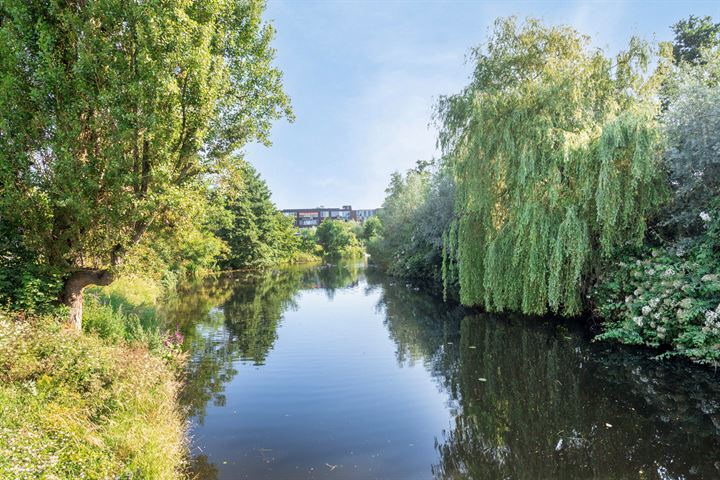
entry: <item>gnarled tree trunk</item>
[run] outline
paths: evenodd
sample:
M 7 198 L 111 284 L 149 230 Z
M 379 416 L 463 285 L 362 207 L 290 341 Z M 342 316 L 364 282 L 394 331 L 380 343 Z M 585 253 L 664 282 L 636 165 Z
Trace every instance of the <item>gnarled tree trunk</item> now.
M 83 295 L 84 288 L 91 285 L 107 286 L 113 281 L 113 276 L 108 270 L 88 269 L 81 269 L 73 272 L 67 279 L 64 286 L 62 300 L 64 304 L 70 307 L 70 315 L 69 320 L 71 325 L 78 331 L 82 329 Z

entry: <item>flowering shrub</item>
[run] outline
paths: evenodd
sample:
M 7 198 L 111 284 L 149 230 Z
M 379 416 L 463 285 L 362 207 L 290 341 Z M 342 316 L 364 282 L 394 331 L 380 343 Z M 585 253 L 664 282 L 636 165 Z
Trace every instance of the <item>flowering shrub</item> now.
M 617 263 L 601 278 L 593 292 L 597 313 L 605 319 L 604 332 L 597 338 L 608 340 L 612 339 L 624 343 L 669 348 L 662 356 L 679 355 L 686 356 L 697 362 L 720 365 L 720 241 L 720 223 L 717 212 L 702 212 L 701 219 L 705 224 L 706 232 L 690 242 L 650 250 L 640 255 L 626 257 Z
M 185 354 L 182 349 L 182 345 L 184 341 L 184 337 L 177 326 L 175 332 L 168 332 L 163 340 L 160 350 L 161 357 L 165 360 L 165 362 L 178 371 L 184 367 L 185 361 Z

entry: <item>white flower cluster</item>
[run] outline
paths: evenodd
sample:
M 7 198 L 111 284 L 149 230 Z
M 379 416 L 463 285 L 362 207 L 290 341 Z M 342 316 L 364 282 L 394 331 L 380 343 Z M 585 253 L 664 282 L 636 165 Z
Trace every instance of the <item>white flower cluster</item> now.
M 706 282 L 715 282 L 720 281 L 720 275 L 716 274 L 707 274 L 702 277 L 701 276 L 701 281 Z
M 657 326 L 657 334 L 658 338 L 663 339 L 665 336 L 666 329 L 662 326 Z
M 704 325 L 702 329 L 703 333 L 717 335 L 720 333 L 720 321 L 718 320 L 720 316 L 720 303 L 715 310 L 709 310 L 705 312 L 705 320 Z
M 711 219 L 710 215 L 706 212 L 702 211 L 699 215 L 701 219 L 705 222 L 709 222 Z

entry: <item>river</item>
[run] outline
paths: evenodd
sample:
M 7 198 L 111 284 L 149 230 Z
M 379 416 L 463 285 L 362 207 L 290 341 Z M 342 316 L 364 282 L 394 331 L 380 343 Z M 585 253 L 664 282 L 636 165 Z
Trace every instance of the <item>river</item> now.
M 190 418 L 192 469 L 199 479 L 408 479 L 683 479 L 720 477 L 720 381 L 715 372 L 679 362 L 660 362 L 649 359 L 646 352 L 591 342 L 577 322 L 473 313 L 443 302 L 432 294 L 359 265 L 344 265 L 280 269 L 259 274 L 224 275 L 183 287 L 164 309 L 168 322 L 182 329 L 191 358 L 182 399 Z

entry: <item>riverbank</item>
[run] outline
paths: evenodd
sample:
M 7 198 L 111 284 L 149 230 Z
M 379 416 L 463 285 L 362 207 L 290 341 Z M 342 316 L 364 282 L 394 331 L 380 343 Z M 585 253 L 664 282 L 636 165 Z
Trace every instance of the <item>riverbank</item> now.
M 151 325 L 155 318 L 152 306 L 142 302 L 141 297 L 129 300 L 119 292 L 120 283 L 102 301 L 91 293 L 86 300 L 86 331 L 82 333 L 68 329 L 60 315 L 28 316 L 18 313 L 0 313 L 0 478 L 26 479 L 125 478 L 171 479 L 181 477 L 185 469 L 187 446 L 186 423 L 178 401 L 180 389 L 179 373 L 183 358 L 179 345 L 181 338 L 165 335 Z

